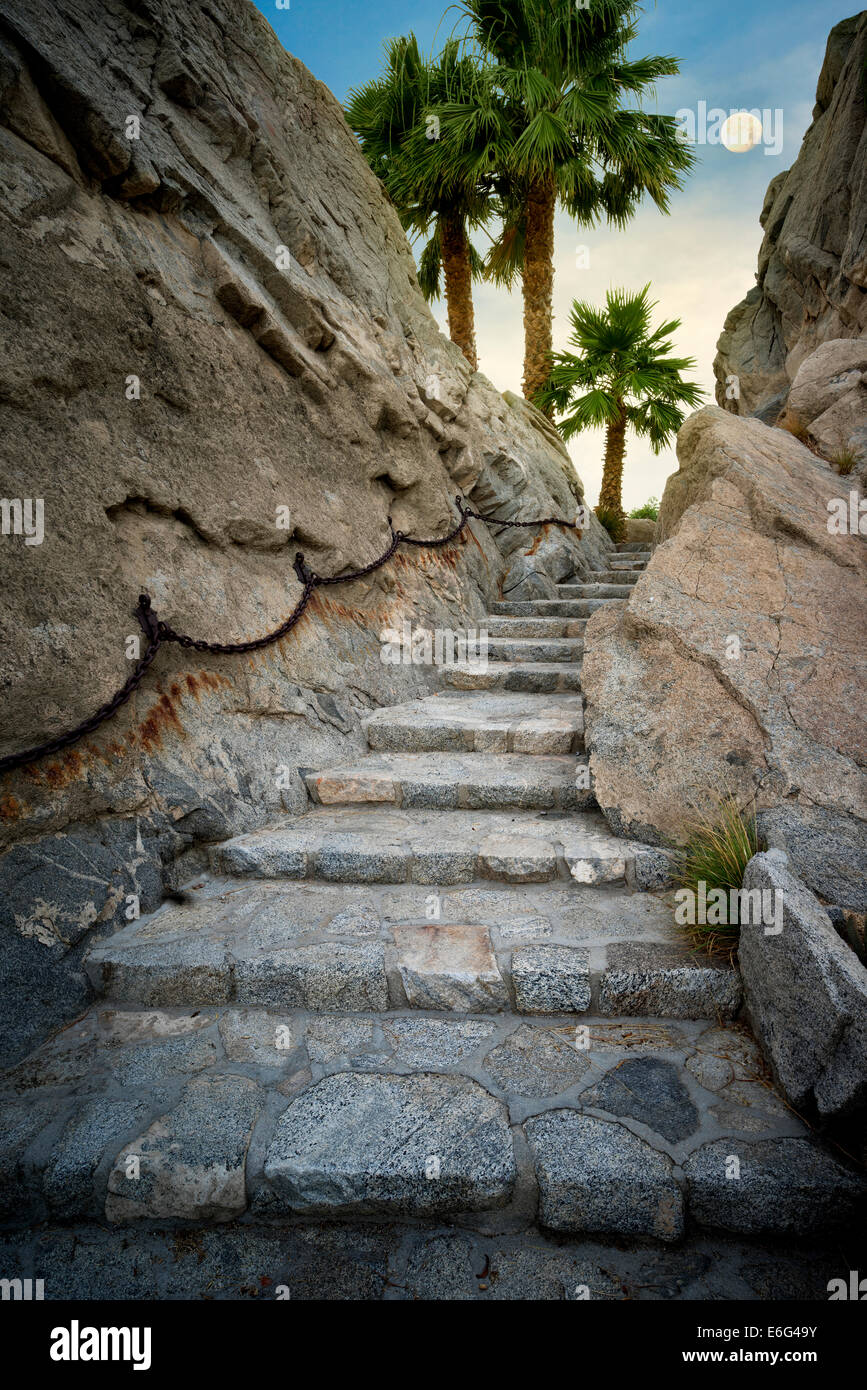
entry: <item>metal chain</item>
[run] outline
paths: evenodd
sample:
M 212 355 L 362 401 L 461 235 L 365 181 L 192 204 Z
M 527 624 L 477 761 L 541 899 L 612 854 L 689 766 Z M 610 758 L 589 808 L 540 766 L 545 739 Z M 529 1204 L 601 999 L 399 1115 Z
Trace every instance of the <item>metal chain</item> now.
M 394 529 L 390 518 L 391 541 L 387 549 L 368 565 L 355 571 L 332 576 L 321 576 L 307 568 L 302 552 L 297 552 L 293 567 L 303 587 L 298 603 L 287 619 L 276 629 L 263 637 L 244 642 L 230 643 L 209 642 L 180 633 L 154 615 L 149 594 L 141 594 L 135 614 L 147 640 L 147 646 L 129 678 L 111 699 L 73 729 L 36 747 L 0 758 L 0 774 L 56 753 L 74 744 L 114 716 L 138 688 L 163 644 L 173 642 L 186 649 L 216 654 L 238 654 L 262 649 L 282 639 L 294 628 L 306 610 L 315 588 L 327 585 L 350 583 L 365 578 L 388 563 L 401 544 L 424 548 L 440 548 L 454 541 L 464 530 L 470 518 L 505 527 L 528 527 L 555 524 L 572 529 L 580 529 L 575 524 L 556 517 L 520 522 L 503 520 L 466 508 L 459 496 L 455 498 L 460 518 L 456 526 L 442 538 L 416 539 Z
M 568 522 L 559 518 L 553 517 L 530 521 L 515 521 L 492 517 L 472 510 L 466 510 L 465 515 L 507 528 L 542 526 L 552 524 L 557 524 L 570 529 L 578 530 L 583 529 L 576 523 Z

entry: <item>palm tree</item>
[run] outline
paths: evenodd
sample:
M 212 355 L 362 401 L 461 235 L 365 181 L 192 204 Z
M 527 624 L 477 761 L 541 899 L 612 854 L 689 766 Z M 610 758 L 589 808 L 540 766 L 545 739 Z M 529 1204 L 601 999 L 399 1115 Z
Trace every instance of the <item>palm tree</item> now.
M 535 400 L 551 368 L 554 216 L 558 203 L 582 224 L 594 223 L 601 215 L 621 227 L 634 215 L 642 195 L 649 194 L 661 211 L 667 211 L 669 190 L 681 187 L 681 174 L 692 166 L 694 154 L 678 137 L 675 119 L 624 106 L 622 101 L 650 94 L 657 78 L 679 72 L 678 60 L 660 55 L 627 61 L 623 51 L 636 35 L 637 0 L 592 0 L 588 8 L 579 8 L 573 0 L 461 0 L 459 9 L 470 22 L 470 35 L 487 65 L 471 86 L 471 101 L 452 101 L 441 109 L 444 140 L 438 156 L 443 168 L 463 177 L 473 172 L 498 194 L 504 217 L 503 235 L 486 262 L 490 277 L 507 285 L 520 269 L 523 282 L 525 349 L 523 386 L 525 398 Z
M 585 428 L 606 427 L 606 445 L 598 509 L 624 516 L 621 495 L 627 427 L 648 438 L 655 454 L 668 445 L 686 418 L 680 405 L 696 408 L 705 394 L 697 384 L 683 379 L 681 373 L 695 369 L 695 358 L 672 358 L 670 335 L 680 327 L 681 320 L 670 320 L 651 331 L 651 316 L 656 305 L 649 300 L 650 284 L 637 294 L 614 288 L 607 292 L 604 311 L 582 301 L 574 301 L 570 315 L 572 331 L 569 341 L 579 352 L 555 353 L 549 382 L 542 394 L 543 405 L 566 415 L 557 425 L 566 441 Z
M 473 172 L 463 174 L 444 170 L 432 156 L 439 134 L 439 118 L 430 111 L 446 102 L 467 100 L 475 86 L 476 62 L 470 54 L 461 55 L 459 42 L 449 41 L 437 59 L 426 59 L 420 52 L 415 34 L 387 42 L 385 71 L 380 78 L 350 92 L 345 114 L 373 171 L 381 178 L 405 229 L 414 239 L 428 238 L 419 259 L 419 284 L 428 301 L 439 297 L 444 282 L 450 336 L 475 371 L 477 366 L 472 283 L 483 276 L 483 262 L 470 241 L 470 230 L 484 224 L 492 214 L 489 193 Z

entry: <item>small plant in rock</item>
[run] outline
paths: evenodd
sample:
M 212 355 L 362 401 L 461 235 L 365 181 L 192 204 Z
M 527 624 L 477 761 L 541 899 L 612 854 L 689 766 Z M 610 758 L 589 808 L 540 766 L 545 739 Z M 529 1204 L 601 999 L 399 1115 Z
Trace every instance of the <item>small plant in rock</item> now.
M 748 862 L 759 850 L 755 805 L 742 808 L 735 796 L 730 793 L 722 797 L 714 811 L 698 815 L 688 828 L 687 841 L 681 857 L 680 886 L 694 894 L 695 911 L 689 915 L 694 919 L 679 923 L 693 945 L 712 955 L 733 956 L 738 944 L 740 922 L 739 899 L 732 896 L 732 890 L 740 891 Z M 703 911 L 702 907 L 714 890 L 722 890 L 728 901 L 728 910 L 724 913 L 725 921 L 716 921 L 717 913 Z
M 852 473 L 858 462 L 858 457 L 853 449 L 849 446 L 845 446 L 832 457 L 831 461 L 838 474 L 846 476 Z
M 626 527 L 625 520 L 621 512 L 614 508 L 598 506 L 594 510 L 598 520 L 606 530 L 615 544 L 625 541 L 626 535 Z
M 778 423 L 778 427 L 789 433 L 818 458 L 823 458 L 810 435 L 808 427 L 797 414 L 786 414 Z
M 655 497 L 651 497 L 646 503 L 639 507 L 634 509 L 628 513 L 629 519 L 641 519 L 658 520 L 659 512 L 659 499 Z

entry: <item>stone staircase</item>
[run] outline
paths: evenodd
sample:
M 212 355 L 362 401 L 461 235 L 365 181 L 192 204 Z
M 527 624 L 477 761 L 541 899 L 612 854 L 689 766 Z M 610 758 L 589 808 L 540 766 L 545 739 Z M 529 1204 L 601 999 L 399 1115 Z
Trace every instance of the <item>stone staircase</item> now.
M 380 1289 L 428 1289 L 407 1282 L 412 1264 L 441 1269 L 446 1296 L 486 1297 L 489 1272 L 466 1279 L 466 1262 L 525 1269 L 513 1297 L 630 1296 L 662 1259 L 672 1296 L 765 1297 L 749 1270 L 798 1266 L 806 1281 L 832 1275 L 816 1242 L 852 1222 L 865 1188 L 843 1156 L 821 1145 L 774 1091 L 753 1038 L 738 1021 L 741 986 L 735 969 L 691 954 L 674 928 L 663 852 L 614 837 L 594 805 L 584 750 L 580 666 L 586 618 L 601 605 L 621 602 L 650 557 L 635 546 L 619 546 L 592 582 L 562 584 L 558 599 L 493 604 L 488 665 L 443 667 L 441 693 L 367 717 L 368 754 L 350 765 L 304 771 L 313 806 L 307 813 L 211 847 L 210 866 L 182 896 L 92 947 L 85 967 L 100 1002 L 84 1017 L 4 1074 L 0 1178 L 3 1219 L 32 1233 L 6 1237 L 24 1269 L 53 1259 L 65 1291 L 113 1297 L 133 1231 L 139 1296 L 179 1296 L 164 1269 L 167 1240 L 200 1242 L 212 1223 L 226 1223 L 223 1249 L 257 1265 L 276 1228 L 283 1239 L 356 1261 L 336 1294 L 322 1265 L 312 1296 L 366 1297 L 376 1222 L 399 1223 L 385 1241 Z M 693 1272 L 675 1280 L 661 1253 L 687 1241 Z M 760 1247 L 780 1237 L 811 1242 L 808 1254 Z M 541 1278 L 559 1259 L 570 1272 Z

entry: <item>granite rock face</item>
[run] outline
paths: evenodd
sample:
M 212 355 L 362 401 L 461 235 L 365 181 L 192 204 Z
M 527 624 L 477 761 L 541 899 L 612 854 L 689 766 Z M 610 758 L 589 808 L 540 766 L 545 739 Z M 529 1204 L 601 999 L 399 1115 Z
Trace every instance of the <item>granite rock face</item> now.
M 769 425 L 776 421 L 806 359 L 829 340 L 856 339 L 867 331 L 867 96 L 862 79 L 867 52 L 867 13 L 862 12 L 832 29 L 819 79 L 812 123 L 793 166 L 777 175 L 769 186 L 760 220 L 765 233 L 759 256 L 757 283 L 727 317 L 714 364 L 718 404 L 738 415 L 757 415 Z
M 867 619 L 867 554 L 857 528 L 838 535 L 831 521 L 848 496 L 848 484 L 787 433 L 709 406 L 688 419 L 678 438 L 679 470 L 666 485 L 659 522 L 664 538 L 625 604 L 594 614 L 586 626 L 582 681 L 586 696 L 585 733 L 597 799 L 613 829 L 650 843 L 682 840 L 694 807 L 711 810 L 721 788 L 746 799 L 755 794 L 759 811 L 776 822 L 797 873 L 829 902 L 861 912 L 867 904 L 864 851 L 867 846 L 867 741 L 861 712 L 867 671 L 860 634 Z
M 128 5 L 119 0 L 62 0 L 51 6 L 0 0 L 0 142 L 3 264 L 16 267 L 3 300 L 2 428 L 7 446 L 3 497 L 44 504 L 43 534 L 0 536 L 2 754 L 25 749 L 75 725 L 121 687 L 132 670 L 138 594 L 147 589 L 161 618 L 197 638 L 227 642 L 259 636 L 277 627 L 299 598 L 295 552 L 325 576 L 364 566 L 389 544 L 388 521 L 416 538 L 444 534 L 460 490 L 477 510 L 522 517 L 575 516 L 583 488 L 548 422 L 526 403 L 501 396 L 440 333 L 420 293 L 406 237 L 329 92 L 282 48 L 263 16 L 246 0 Z M 17 1054 L 85 1002 L 74 940 L 60 940 L 84 910 L 116 926 L 134 894 L 145 912 L 178 856 L 307 804 L 300 767 L 326 766 L 363 749 L 362 716 L 433 687 L 431 667 L 381 662 L 381 634 L 404 623 L 465 632 L 498 596 L 500 581 L 537 539 L 535 531 L 495 531 L 475 521 L 460 543 L 439 551 L 403 551 L 389 567 L 345 589 L 320 590 L 299 627 L 278 644 L 241 660 L 164 647 L 138 693 L 115 718 L 73 749 L 3 777 L 0 787 L 0 848 L 27 859 L 0 859 L 6 914 L 2 955 L 13 992 L 49 965 L 51 1019 L 22 1019 L 9 1045 Z M 585 538 L 551 529 L 532 564 L 550 580 L 585 569 L 612 548 L 595 520 Z M 97 843 L 99 862 L 87 898 L 74 866 Z
M 795 1108 L 815 1110 L 824 1120 L 867 1116 L 867 969 L 835 930 L 817 899 L 790 873 L 785 856 L 778 850 L 756 855 L 747 866 L 743 888 L 776 893 L 782 902 L 782 932 L 769 934 L 759 923 L 741 926 L 739 958 L 747 1005 L 759 1038 L 781 1088 Z

